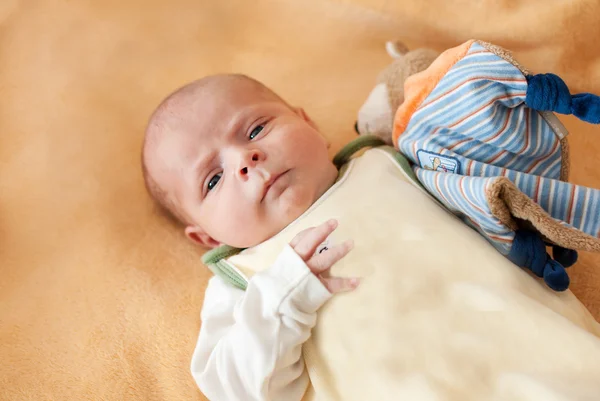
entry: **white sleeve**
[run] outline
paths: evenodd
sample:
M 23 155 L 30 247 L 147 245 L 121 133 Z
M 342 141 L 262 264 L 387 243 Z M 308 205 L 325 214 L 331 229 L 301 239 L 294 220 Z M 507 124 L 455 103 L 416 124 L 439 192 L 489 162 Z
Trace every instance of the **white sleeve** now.
M 300 401 L 309 385 L 300 346 L 310 337 L 310 332 L 316 322 L 316 311 L 332 296 L 290 246 L 286 246 L 273 266 L 251 278 L 245 291 L 235 288 L 217 277 L 211 278 L 206 291 L 201 317 L 202 325 L 191 365 L 192 374 L 200 389 L 210 401 L 264 400 L 275 401 Z

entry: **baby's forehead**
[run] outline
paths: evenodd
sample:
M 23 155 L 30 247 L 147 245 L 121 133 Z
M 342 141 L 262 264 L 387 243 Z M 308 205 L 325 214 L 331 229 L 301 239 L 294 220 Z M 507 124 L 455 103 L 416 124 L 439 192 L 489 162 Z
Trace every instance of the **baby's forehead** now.
M 224 101 L 227 105 L 236 105 L 240 107 L 264 101 L 271 101 L 284 102 L 281 98 L 270 89 L 263 84 L 250 78 L 245 77 L 243 78 L 235 78 L 215 79 L 207 85 L 199 89 L 196 93 L 196 99 L 200 104 L 204 101 L 209 103 L 216 102 L 220 103 Z
M 263 101 L 275 101 L 285 103 L 279 96 L 261 83 L 250 78 L 233 76 L 226 76 L 213 78 L 205 82 L 199 82 L 186 88 L 173 95 L 164 104 L 165 117 L 172 122 L 182 121 L 192 122 L 199 117 L 206 119 L 214 117 L 221 118 L 226 112 L 234 112 L 243 107 L 248 107 Z

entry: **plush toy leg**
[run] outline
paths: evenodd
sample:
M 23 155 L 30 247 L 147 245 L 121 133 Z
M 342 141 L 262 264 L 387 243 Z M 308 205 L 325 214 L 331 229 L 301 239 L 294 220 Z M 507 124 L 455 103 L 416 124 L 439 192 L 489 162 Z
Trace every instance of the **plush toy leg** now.
M 539 277 L 543 277 L 545 283 L 552 289 L 556 291 L 564 291 L 569 287 L 570 281 L 569 277 L 563 265 L 553 259 L 547 254 L 544 242 L 539 235 L 533 232 L 520 230 L 515 233 L 514 242 L 508 257 L 511 261 L 520 267 L 530 269 L 533 273 Z
M 578 259 L 578 255 L 577 251 L 563 248 L 558 246 L 553 246 L 553 258 L 562 265 L 567 268 L 570 267 L 576 263 Z
M 551 111 L 563 114 L 572 114 L 582 120 L 594 124 L 600 124 L 600 96 L 588 93 L 571 95 L 567 86 L 561 78 L 553 74 L 540 74 L 527 77 L 528 85 L 525 102 L 527 106 L 533 109 L 541 111 Z
M 552 289 L 556 291 L 564 291 L 568 289 L 570 282 L 569 276 L 566 272 L 564 267 L 558 262 L 550 258 L 547 254 L 547 261 L 544 267 L 543 274 L 543 278 L 546 284 Z

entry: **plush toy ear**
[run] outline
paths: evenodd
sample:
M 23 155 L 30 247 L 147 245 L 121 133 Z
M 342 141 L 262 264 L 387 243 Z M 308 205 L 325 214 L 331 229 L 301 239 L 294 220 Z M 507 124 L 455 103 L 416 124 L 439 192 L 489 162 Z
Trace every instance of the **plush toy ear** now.
M 405 44 L 399 41 L 389 41 L 387 42 L 386 43 L 386 49 L 389 55 L 393 58 L 397 59 L 403 57 L 408 51 L 408 49 Z

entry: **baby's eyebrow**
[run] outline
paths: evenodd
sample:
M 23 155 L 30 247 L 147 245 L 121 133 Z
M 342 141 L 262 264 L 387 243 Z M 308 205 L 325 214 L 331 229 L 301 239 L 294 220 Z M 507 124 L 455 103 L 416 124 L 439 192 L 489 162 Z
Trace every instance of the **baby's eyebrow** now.
M 200 157 L 198 162 L 194 168 L 194 172 L 195 182 L 199 182 L 202 180 L 204 172 L 208 167 L 210 165 L 213 163 L 217 156 L 217 152 L 213 150 L 207 154 Z
M 236 136 L 243 127 L 247 124 L 247 120 L 251 117 L 253 113 L 253 109 L 244 108 L 239 111 L 231 118 L 229 123 L 226 128 L 225 135 L 228 138 Z
M 251 124 L 264 114 L 263 106 L 254 104 L 255 105 L 248 105 L 241 109 L 231 117 L 229 124 L 226 125 L 226 129 L 225 133 L 226 137 L 234 137 L 238 134 L 243 130 L 249 129 Z

